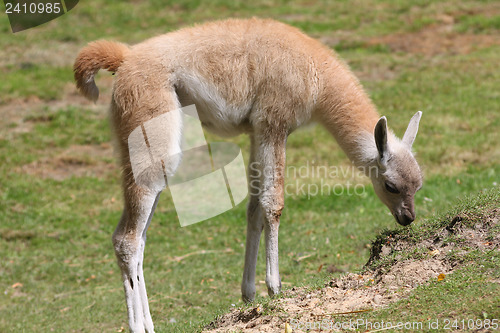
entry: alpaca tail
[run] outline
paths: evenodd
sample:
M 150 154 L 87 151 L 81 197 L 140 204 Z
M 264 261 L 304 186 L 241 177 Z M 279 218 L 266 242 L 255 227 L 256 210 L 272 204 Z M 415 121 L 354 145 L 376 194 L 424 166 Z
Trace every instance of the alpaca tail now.
M 109 71 L 113 72 L 117 71 L 129 51 L 129 47 L 126 45 L 121 43 L 102 40 L 92 42 L 82 49 L 76 59 L 73 68 L 77 88 L 86 98 L 95 102 L 98 99 L 99 91 L 93 78 L 100 69 L 106 69 Z

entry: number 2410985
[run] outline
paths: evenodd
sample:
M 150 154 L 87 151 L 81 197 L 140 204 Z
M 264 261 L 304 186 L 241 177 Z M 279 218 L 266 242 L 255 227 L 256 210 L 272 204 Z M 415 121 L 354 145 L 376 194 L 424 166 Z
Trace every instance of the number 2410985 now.
M 454 320 L 444 319 L 444 330 L 455 329 L 495 329 L 495 330 L 499 328 L 499 324 L 498 319 L 481 319 L 473 320 L 475 319 L 465 320 L 467 319 L 459 320 Z
M 6 3 L 6 13 L 9 14 L 39 14 L 45 13 L 48 14 L 56 14 L 60 13 L 62 9 L 61 7 L 61 3 L 56 2 L 54 3 L 20 3 L 14 4 L 10 3 Z

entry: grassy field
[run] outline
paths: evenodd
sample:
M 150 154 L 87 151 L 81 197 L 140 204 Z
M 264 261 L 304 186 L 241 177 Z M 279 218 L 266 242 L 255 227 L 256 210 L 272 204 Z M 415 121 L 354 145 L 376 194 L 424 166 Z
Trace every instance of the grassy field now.
M 191 24 L 228 17 L 270 17 L 296 26 L 334 48 L 351 66 L 396 134 L 401 136 L 411 116 L 419 109 L 424 112 L 415 146 L 426 180 L 416 199 L 418 226 L 422 219 L 455 207 L 458 198 L 497 186 L 500 181 L 500 66 L 500 6 L 497 1 L 285 1 L 200 1 L 196 0 L 111 2 L 97 1 L 83 2 L 61 18 L 25 32 L 11 34 L 6 15 L 0 15 L 0 258 L 0 332 L 118 332 L 126 328 L 126 311 L 120 277 L 110 238 L 121 214 L 122 202 L 119 184 L 119 172 L 114 159 L 107 116 L 112 76 L 102 72 L 96 81 L 102 92 L 97 105 L 87 102 L 75 92 L 71 67 L 78 50 L 91 40 L 106 38 L 133 44 L 151 36 Z M 144 265 L 153 319 L 158 332 L 194 332 L 233 305 L 241 305 L 239 287 L 242 272 L 245 236 L 245 205 L 205 222 L 181 229 L 169 193 L 165 190 L 150 229 Z M 365 180 L 342 176 L 326 178 L 296 176 L 286 180 L 297 190 L 303 184 L 358 182 L 366 186 L 361 195 L 305 195 L 298 191 L 288 194 L 280 231 L 280 266 L 284 287 L 319 284 L 334 275 L 360 270 L 369 258 L 371 239 L 396 223 Z M 349 162 L 331 137 L 320 127 L 310 126 L 290 135 L 287 153 L 288 166 L 299 168 L 306 165 L 349 167 Z M 464 270 L 455 287 L 443 305 L 443 317 L 461 316 L 468 309 L 452 305 L 479 299 L 490 291 L 477 283 L 471 288 L 461 288 L 476 274 L 498 279 L 498 264 L 491 267 Z M 443 290 L 408 301 L 416 310 L 435 300 Z M 257 281 L 264 280 L 264 253 L 260 253 Z M 247 155 L 248 141 L 244 136 L 232 139 Z M 258 295 L 266 291 L 265 284 L 258 283 Z M 418 316 L 417 310 L 408 312 L 408 318 Z M 479 311 L 488 304 L 474 303 Z M 208 134 L 211 142 L 219 139 Z M 390 317 L 394 311 L 380 315 Z
M 388 236 L 396 243 L 406 243 L 407 251 L 395 251 L 384 258 L 376 260 L 367 265 L 369 269 L 379 268 L 387 271 L 396 262 L 409 259 L 421 262 L 439 251 L 440 260 L 452 266 L 453 273 L 444 275 L 442 279 L 431 279 L 430 283 L 418 286 L 407 299 L 402 300 L 382 310 L 361 315 L 358 319 L 363 319 L 368 322 L 381 321 L 389 322 L 420 323 L 423 328 L 433 328 L 434 332 L 459 331 L 476 331 L 482 328 L 484 324 L 500 317 L 500 285 L 497 281 L 500 277 L 500 255 L 498 244 L 500 227 L 498 223 L 500 202 L 500 190 L 497 188 L 483 191 L 478 195 L 466 197 L 445 213 L 430 217 L 417 227 L 385 231 L 378 240 L 386 240 Z M 430 254 L 429 243 L 434 244 L 434 253 Z M 486 331 L 496 331 L 496 329 L 484 326 Z M 484 227 L 484 235 L 480 229 Z
M 303 287 L 293 287 L 275 298 L 259 298 L 257 303 L 233 308 L 213 321 L 206 332 L 274 332 L 289 326 L 293 332 L 322 331 L 353 331 L 372 332 L 383 331 L 482 332 L 498 331 L 500 314 L 499 254 L 500 238 L 500 189 L 496 187 L 464 198 L 448 211 L 425 218 L 409 227 L 389 228 L 380 233 L 371 244 L 371 257 L 362 270 L 327 279 L 320 279 Z M 257 330 L 245 330 L 254 326 Z

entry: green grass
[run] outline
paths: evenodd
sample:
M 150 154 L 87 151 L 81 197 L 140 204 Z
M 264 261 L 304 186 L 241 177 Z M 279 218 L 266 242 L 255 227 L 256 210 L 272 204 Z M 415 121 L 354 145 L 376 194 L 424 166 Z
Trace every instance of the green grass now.
M 391 306 L 387 309 L 364 315 L 359 316 L 354 320 L 365 320 L 366 322 L 421 323 L 424 331 L 440 332 L 459 331 L 472 331 L 480 328 L 487 323 L 486 320 L 490 320 L 490 324 L 494 324 L 491 320 L 499 318 L 500 312 L 498 307 L 500 288 L 496 282 L 492 282 L 493 278 L 499 279 L 500 275 L 498 269 L 500 258 L 496 253 L 486 259 L 485 258 L 462 269 L 448 276 L 442 281 L 433 281 L 428 285 L 419 287 L 413 291 L 410 297 Z M 491 325 L 489 331 L 496 331 Z
M 363 320 L 371 322 L 385 322 L 422 323 L 424 328 L 429 329 L 429 324 L 437 332 L 443 332 L 453 330 L 469 331 L 480 328 L 476 325 L 484 325 L 487 319 L 491 320 L 500 318 L 500 286 L 498 282 L 500 275 L 500 254 L 498 249 L 480 249 L 467 247 L 460 244 L 460 236 L 456 237 L 451 236 L 445 242 L 454 242 L 458 248 L 448 255 L 448 259 L 460 265 L 452 274 L 446 275 L 445 279 L 440 281 L 435 280 L 414 290 L 409 297 L 391 305 L 387 308 L 359 316 L 354 320 Z M 435 239 L 441 230 L 451 222 L 454 216 L 462 216 L 462 225 L 473 229 L 475 225 L 484 223 L 490 211 L 500 206 L 500 192 L 497 188 L 481 192 L 475 196 L 468 196 L 450 210 L 432 217 L 427 220 L 422 224 L 405 229 L 401 228 L 384 232 L 379 238 L 383 240 L 390 234 L 392 238 L 403 239 L 416 247 L 415 253 L 406 253 L 397 260 L 414 259 L 420 259 L 427 256 L 428 249 L 417 250 L 423 239 Z M 376 260 L 370 264 L 371 268 L 389 267 L 394 260 L 395 254 L 381 260 Z M 498 226 L 489 231 L 493 235 L 498 235 Z
M 474 230 L 476 225 L 483 224 L 491 216 L 491 210 L 500 206 L 500 191 L 496 188 L 480 191 L 478 195 L 470 195 L 463 198 L 444 213 L 442 212 L 435 214 L 420 224 L 413 224 L 407 228 L 402 227 L 385 230 L 378 235 L 374 243 L 374 247 L 390 243 L 398 244 L 398 241 L 404 242 L 407 246 L 412 248 L 413 252 L 402 253 L 398 251 L 394 251 L 391 255 L 381 258 L 372 258 L 365 268 L 373 270 L 385 266 L 389 267 L 397 261 L 407 259 L 421 259 L 428 256 L 429 249 L 427 244 L 423 244 L 422 240 L 429 239 L 439 246 L 454 243 L 459 247 L 458 251 L 462 250 L 471 251 L 465 256 L 468 258 L 475 258 L 476 253 L 476 249 L 464 244 L 465 238 L 459 231 L 457 236 L 451 230 L 448 235 L 443 237 L 441 233 L 443 229 L 452 230 L 454 224 L 459 223 L 461 227 L 465 227 Z M 489 237 L 494 237 L 495 233 L 498 229 L 498 225 L 489 230 Z M 491 253 L 483 253 L 480 249 L 478 253 L 485 255 L 483 259 L 487 259 Z M 452 252 L 450 256 L 455 256 Z M 455 220 L 458 216 L 459 220 Z
M 34 121 L 36 124 L 31 134 L 35 133 L 38 139 L 39 147 L 46 146 L 66 147 L 73 144 L 98 144 L 110 141 L 109 123 L 98 114 L 87 109 L 79 108 L 71 106 L 54 112 L 49 111 L 44 113 L 43 117 L 39 123 L 37 117 L 27 118 L 28 121 Z M 58 133 L 54 137 L 54 132 Z
M 500 15 L 495 15 L 491 16 L 481 15 L 471 15 L 463 16 L 459 19 L 459 23 L 457 27 L 457 31 L 463 32 L 484 33 L 498 33 L 500 30 Z
M 66 82 L 72 79 L 71 72 L 64 68 L 58 67 L 44 67 L 30 63 L 24 63 L 16 68 L 8 68 L 3 71 L 3 83 L 0 89 L 0 95 L 5 96 L 6 100 L 4 102 L 8 100 L 34 96 L 49 100 L 53 100 L 60 96 L 60 93 Z M 48 79 L 55 84 L 47 84 Z M 32 83 L 42 83 L 38 85 Z
M 453 272 L 447 273 L 441 281 L 435 278 L 417 287 L 399 301 L 379 309 L 367 306 L 364 313 L 355 312 L 332 315 L 323 319 L 330 323 L 352 323 L 360 331 L 388 328 L 392 327 L 393 331 L 470 331 L 488 326 L 486 331 L 497 331 L 500 314 L 500 288 L 498 281 L 500 274 L 500 255 L 497 247 L 487 247 L 481 248 L 467 243 L 471 238 L 464 238 L 463 230 L 478 230 L 490 225 L 486 238 L 482 237 L 481 241 L 494 240 L 498 235 L 498 225 L 491 226 L 493 219 L 498 218 L 498 208 L 500 204 L 500 189 L 492 188 L 463 198 L 453 206 L 408 227 L 389 228 L 381 232 L 372 244 L 374 253 L 380 253 L 381 246 L 392 246 L 392 252 L 373 259 L 359 273 L 364 274 L 375 274 L 375 280 L 379 273 L 388 272 L 396 262 L 419 261 L 429 259 L 430 243 L 443 252 L 450 244 L 454 244 L 453 249 L 441 257 L 453 268 Z M 288 313 L 276 302 L 267 298 L 258 298 L 258 303 L 263 315 L 277 316 L 289 320 L 297 314 Z M 323 278 L 316 278 L 308 282 L 305 290 L 298 294 L 302 296 L 325 287 L 325 281 L 332 282 Z M 386 297 L 392 294 L 400 293 L 405 288 L 401 287 L 395 291 L 378 292 Z M 453 230 L 449 235 L 443 239 L 444 229 Z M 243 310 L 253 309 L 252 305 L 240 307 Z M 403 323 L 403 328 L 395 328 L 399 323 Z M 453 223 L 458 215 L 461 219 Z M 363 287 L 370 288 L 372 284 L 368 284 Z M 313 316 L 310 323 L 315 322 Z M 308 320 L 307 316 L 301 318 Z M 353 331 L 346 329 L 342 331 Z
M 151 36 L 191 24 L 217 18 L 262 16 L 276 18 L 299 27 L 315 37 L 330 39 L 335 48 L 359 76 L 382 114 L 387 115 L 390 126 L 401 136 L 411 116 L 418 110 L 425 111 L 414 149 L 425 172 L 424 188 L 417 194 L 417 231 L 423 219 L 456 206 L 457 198 L 498 185 L 500 170 L 499 129 L 500 123 L 498 45 L 465 54 L 443 54 L 433 57 L 391 51 L 387 45 L 367 45 L 369 38 L 397 33 L 412 33 L 438 21 L 437 14 L 459 15 L 456 30 L 471 33 L 496 33 L 495 16 L 485 18 L 462 14 L 474 9 L 487 11 L 495 2 L 479 1 L 356 1 L 356 6 L 348 1 L 260 1 L 254 2 L 221 0 L 210 2 L 185 0 L 181 1 L 121 2 L 95 1 L 80 4 L 67 15 L 37 28 L 16 34 L 10 34 L 6 15 L 0 16 L 0 26 L 3 32 L 0 42 L 0 106 L 3 111 L 17 110 L 19 102 L 28 104 L 18 112 L 6 112 L 0 124 L 0 289 L 0 332 L 76 331 L 83 332 L 112 332 L 126 326 L 126 311 L 119 271 L 114 258 L 111 236 L 121 214 L 120 180 L 117 168 L 102 171 L 95 176 L 74 176 L 57 180 L 26 172 L 25 166 L 83 145 L 96 148 L 111 140 L 105 106 L 81 105 L 73 96 L 71 65 L 76 53 L 86 42 L 101 38 L 110 38 L 133 44 Z M 153 317 L 158 332 L 178 332 L 195 331 L 234 304 L 241 305 L 239 288 L 243 264 L 245 233 L 245 205 L 205 222 L 183 228 L 179 226 L 168 190 L 163 195 L 149 232 L 144 266 Z M 328 276 L 326 269 L 330 264 L 343 271 L 359 271 L 368 258 L 371 240 L 395 223 L 365 180 L 366 189 L 362 196 L 336 195 L 312 196 L 293 194 L 287 196 L 280 229 L 280 266 L 284 287 L 320 285 Z M 445 309 L 454 304 L 470 303 L 478 296 L 494 290 L 488 279 L 499 279 L 490 268 L 496 262 L 473 265 L 442 283 L 420 288 L 409 300 L 387 310 L 387 318 L 402 310 L 407 302 L 413 304 L 407 318 L 423 318 L 419 311 L 434 300 L 439 300 Z M 344 155 L 327 132 L 319 127 L 310 126 L 292 134 L 288 142 L 288 165 L 298 167 L 312 163 L 328 166 L 349 165 Z M 457 317 L 499 314 L 493 306 L 495 298 L 486 298 L 487 302 L 456 309 Z M 108 74 L 101 74 L 98 78 L 102 98 L 110 95 Z M 259 254 L 257 280 L 264 280 L 264 253 Z M 289 184 L 316 184 L 322 179 L 288 179 Z M 219 252 L 193 255 L 177 262 L 176 257 L 201 250 L 213 250 Z M 246 137 L 230 139 L 239 144 L 248 157 L 248 141 Z M 108 164 L 114 158 L 110 155 L 88 157 Z M 39 167 L 70 170 L 74 165 L 49 165 Z M 327 182 L 345 184 L 349 179 L 335 177 Z M 258 283 L 258 294 L 266 291 L 265 285 Z M 447 300 L 443 295 L 445 286 L 451 288 Z M 442 318 L 455 317 L 443 311 Z M 457 292 L 461 289 L 468 290 L 465 296 Z M 209 134 L 210 141 L 221 140 Z
M 415 31 L 436 22 L 435 16 L 442 14 L 451 14 L 489 6 L 489 1 L 461 1 L 458 7 L 455 1 L 444 1 L 438 2 L 427 0 L 411 1 L 388 0 L 382 1 L 370 0 L 346 1 L 321 1 L 312 6 L 308 0 L 283 0 L 275 1 L 259 0 L 254 2 L 222 0 L 206 2 L 190 0 L 138 2 L 93 0 L 91 5 L 85 6 L 79 5 L 65 15 L 42 26 L 15 34 L 10 34 L 8 19 L 6 15 L 0 16 L 0 26 L 4 32 L 4 37 L 0 41 L 2 60 L 1 72 L 9 78 L 8 83 L 0 91 L 3 100 L 9 100 L 33 95 L 45 100 L 51 100 L 62 96 L 61 85 L 72 80 L 71 65 L 78 49 L 87 42 L 102 38 L 114 39 L 133 44 L 155 35 L 167 32 L 186 25 L 216 19 L 231 17 L 248 17 L 257 16 L 278 19 L 298 27 L 315 36 L 334 37 L 342 43 L 350 44 L 352 40 L 394 33 Z M 498 17 L 485 17 L 480 16 L 461 16 L 459 30 L 489 30 L 498 28 Z M 46 59 L 37 52 L 22 52 L 35 49 L 42 44 L 44 51 L 53 52 L 57 62 L 51 66 L 38 67 L 40 61 L 43 66 Z M 24 66 L 33 67 L 23 74 L 27 69 L 19 68 L 19 60 Z M 347 36 L 336 33 L 340 30 L 350 32 Z M 5 68 L 11 68 L 6 74 Z M 48 80 L 53 84 L 47 85 Z M 11 57 L 16 54 L 20 57 Z

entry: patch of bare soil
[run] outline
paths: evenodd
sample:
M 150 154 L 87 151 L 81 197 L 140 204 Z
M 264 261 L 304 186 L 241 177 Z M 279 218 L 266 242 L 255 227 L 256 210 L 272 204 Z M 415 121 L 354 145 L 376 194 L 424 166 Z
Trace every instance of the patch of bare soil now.
M 428 56 L 462 54 L 467 54 L 480 49 L 496 45 L 500 45 L 500 34 L 477 34 L 466 32 L 465 33 L 456 31 L 455 26 L 461 15 L 467 14 L 498 15 L 500 10 L 498 5 L 493 5 L 489 8 L 490 12 L 486 12 L 479 10 L 472 10 L 466 13 L 459 11 L 449 14 L 438 14 L 434 17 L 436 23 L 424 27 L 418 31 L 397 33 L 369 38 L 361 38 L 349 32 L 343 31 L 339 31 L 332 35 L 318 37 L 322 42 L 332 47 L 335 47 L 345 42 L 347 43 L 362 44 L 369 46 L 385 45 L 393 52 L 398 52 Z
M 5 103 L 0 103 L 0 139 L 7 139 L 12 135 L 16 135 L 16 133 L 25 133 L 30 132 L 33 126 L 34 122 L 26 120 L 31 117 L 40 118 L 54 110 L 62 109 L 66 107 L 73 106 L 92 108 L 106 115 L 111 99 L 110 93 L 113 80 L 111 76 L 102 75 L 97 82 L 100 92 L 99 100 L 95 103 L 91 102 L 78 93 L 73 82 L 66 84 L 61 98 L 57 100 L 45 101 L 33 96 L 21 99 L 11 100 Z
M 88 176 L 101 177 L 111 172 L 117 172 L 117 167 L 114 158 L 112 145 L 108 143 L 104 143 L 100 145 L 74 145 L 60 152 L 56 153 L 50 151 L 47 156 L 28 164 L 24 165 L 16 170 L 17 172 L 36 176 L 45 179 L 52 179 L 60 181 L 72 177 L 79 177 Z
M 467 33 L 458 33 L 454 31 L 452 23 L 443 25 L 431 25 L 417 32 L 392 34 L 381 37 L 376 37 L 369 40 L 367 44 L 371 46 L 376 45 L 386 45 L 394 52 L 400 52 L 425 55 L 426 56 L 433 56 L 441 54 L 467 54 L 476 50 L 495 45 L 500 45 L 500 35 L 482 35 Z
M 262 306 L 258 305 L 248 309 L 237 308 L 213 321 L 204 332 L 284 332 L 286 323 L 300 323 L 320 322 L 324 319 L 333 320 L 335 316 L 375 310 L 405 297 L 415 288 L 430 281 L 444 278 L 462 264 L 460 257 L 468 252 L 469 248 L 490 249 L 500 249 L 500 234 L 491 237 L 490 229 L 500 222 L 500 208 L 487 212 L 481 222 L 474 225 L 469 224 L 465 215 L 456 216 L 448 221 L 445 226 L 425 239 L 415 241 L 402 236 L 393 236 L 379 237 L 373 244 L 371 257 L 367 264 L 372 269 L 367 269 L 361 274 L 350 273 L 343 277 L 329 280 L 322 289 L 310 291 L 304 288 L 293 288 L 284 292 L 284 297 L 270 301 L 265 314 Z M 418 259 L 403 259 L 403 255 L 417 249 L 425 253 Z M 375 260 L 394 257 L 388 263 L 373 267 Z M 452 233 L 455 237 L 455 244 L 443 241 Z M 460 255 L 451 257 L 447 255 L 452 250 Z M 304 332 L 299 329 L 293 329 L 293 332 Z
M 40 42 L 10 45 L 0 50 L 0 67 L 16 66 L 20 64 L 24 64 L 28 65 L 32 64 L 42 66 L 68 66 L 72 65 L 75 57 L 82 45 L 69 42 L 50 40 L 44 40 L 42 47 Z
M 8 141 L 23 133 L 30 133 L 37 122 L 50 121 L 50 112 L 72 106 L 85 107 L 107 118 L 107 111 L 109 107 L 112 78 L 105 76 L 99 79 L 101 91 L 101 96 L 95 104 L 87 100 L 77 92 L 73 83 L 66 85 L 64 92 L 64 97 L 59 100 L 43 101 L 36 97 L 14 100 L 0 106 L 0 138 Z M 73 176 L 77 177 L 90 176 L 100 177 L 110 172 L 117 172 L 116 159 L 113 153 L 113 149 L 111 143 L 105 143 L 100 145 L 73 145 L 64 150 L 56 147 L 48 147 L 44 151 L 43 158 L 17 168 L 16 172 L 23 174 L 35 175 L 45 179 L 64 180 Z
M 498 5 L 492 5 L 467 12 L 459 11 L 448 14 L 438 14 L 434 17 L 436 23 L 425 27 L 419 31 L 407 33 L 399 33 L 373 38 L 367 41 L 367 45 L 387 45 L 394 52 L 399 52 L 417 54 L 428 56 L 435 56 L 441 54 L 467 54 L 476 50 L 496 45 L 500 45 L 500 35 L 496 34 L 484 34 L 460 33 L 456 31 L 455 26 L 460 17 L 466 14 L 476 14 L 487 15 L 493 13 L 498 13 L 499 9 Z

